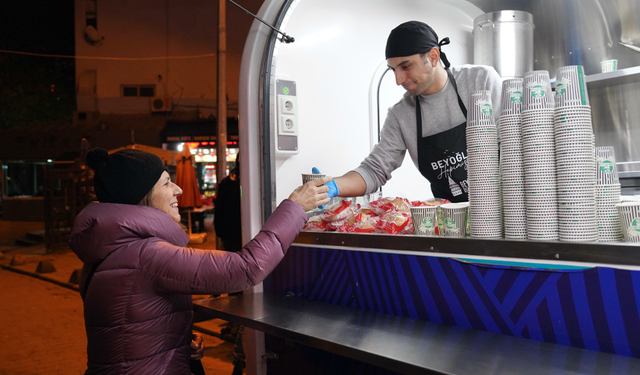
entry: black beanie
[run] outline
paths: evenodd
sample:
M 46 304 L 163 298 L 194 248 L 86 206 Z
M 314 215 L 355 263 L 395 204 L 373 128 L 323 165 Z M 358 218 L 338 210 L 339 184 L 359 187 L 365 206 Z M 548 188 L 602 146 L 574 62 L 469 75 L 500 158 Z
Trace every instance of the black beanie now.
M 441 46 L 449 44 L 449 38 L 444 38 L 439 42 L 437 33 L 428 25 L 419 21 L 408 21 L 398 26 L 392 30 L 387 40 L 385 52 L 385 59 L 415 55 L 429 52 L 432 48 L 437 47 L 440 52 L 440 57 L 447 69 L 450 65 L 445 55 L 441 50 Z
M 107 150 L 99 148 L 95 148 L 86 155 L 87 165 L 95 171 L 94 178 L 94 187 L 97 198 L 100 202 L 137 205 L 150 192 L 166 169 L 162 161 L 157 155 L 134 149 L 125 149 L 109 154 Z

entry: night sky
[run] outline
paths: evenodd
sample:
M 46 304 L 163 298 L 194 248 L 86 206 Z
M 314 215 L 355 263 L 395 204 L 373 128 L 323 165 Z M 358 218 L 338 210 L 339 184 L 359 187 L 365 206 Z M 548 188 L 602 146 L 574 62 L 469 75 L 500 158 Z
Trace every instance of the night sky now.
M 26 126 L 52 121 L 70 119 L 75 108 L 75 68 L 74 59 L 26 56 L 0 52 L 0 130 Z M 5 50 L 70 56 L 74 54 L 74 0 L 19 0 L 0 2 L 0 50 Z

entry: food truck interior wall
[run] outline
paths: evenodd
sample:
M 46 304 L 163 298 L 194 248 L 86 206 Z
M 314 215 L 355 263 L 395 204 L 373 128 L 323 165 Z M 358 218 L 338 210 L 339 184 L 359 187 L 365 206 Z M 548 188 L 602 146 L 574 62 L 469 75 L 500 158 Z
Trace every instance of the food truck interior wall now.
M 403 93 L 390 72 L 385 75 L 380 87 L 380 106 L 376 105 L 377 84 L 386 67 L 384 48 L 388 32 L 398 24 L 407 20 L 418 19 L 428 23 L 438 32 L 440 38 L 449 36 L 452 43 L 444 48 L 453 66 L 473 62 L 473 19 L 482 13 L 507 9 L 528 11 L 534 15 L 534 68 L 550 71 L 552 78 L 559 66 L 577 64 L 584 65 L 587 76 L 600 73 L 600 60 L 618 58 L 620 68 L 640 66 L 640 53 L 617 43 L 622 42 L 640 45 L 640 35 L 637 22 L 640 17 L 640 6 L 632 0 L 606 1 L 494 1 L 484 0 L 462 1 L 367 1 L 365 7 L 362 1 L 306 0 L 293 3 L 280 27 L 297 40 L 289 45 L 277 42 L 273 55 L 272 83 L 277 79 L 296 81 L 297 90 L 299 133 L 299 153 L 294 155 L 274 154 L 276 203 L 284 199 L 300 182 L 300 173 L 309 173 L 313 165 L 328 175 L 338 176 L 357 166 L 377 141 L 377 109 L 383 122 L 389 107 L 395 103 Z M 613 145 L 616 149 L 618 162 L 640 161 L 640 147 L 632 139 L 640 139 L 640 106 L 633 104 L 638 102 L 640 89 L 638 82 L 590 90 L 597 145 Z M 422 199 L 432 196 L 429 186 L 408 157 L 383 189 L 383 195 Z M 620 169 L 640 170 L 640 164 L 623 164 Z M 275 116 L 271 116 L 271 133 L 275 131 Z M 270 111 L 276 114 L 275 100 L 271 100 Z
M 377 140 L 376 91 L 381 75 L 386 69 L 384 50 L 389 31 L 399 23 L 420 17 L 427 22 L 443 37 L 448 36 L 453 42 L 445 48 L 448 58 L 457 64 L 471 63 L 473 58 L 471 26 L 474 18 L 482 14 L 481 10 L 465 1 L 403 1 L 395 2 L 377 1 L 367 2 L 365 7 L 361 1 L 309 0 L 300 2 L 289 10 L 291 16 L 282 24 L 286 32 L 296 38 L 295 43 L 278 45 L 274 54 L 276 58 L 275 78 L 296 81 L 299 130 L 299 153 L 294 156 L 277 154 L 275 158 L 277 201 L 281 201 L 301 182 L 300 173 L 309 173 L 314 166 L 327 175 L 338 176 L 356 167 L 368 154 Z M 393 177 L 383 189 L 383 194 L 417 199 L 431 197 L 430 185 L 419 173 L 407 156 L 403 166 L 393 173 Z M 386 109 L 394 104 L 402 95 L 404 90 L 396 85 L 394 76 L 390 71 L 384 77 L 380 91 L 381 123 L 386 115 Z M 419 14 L 433 16 L 415 17 Z

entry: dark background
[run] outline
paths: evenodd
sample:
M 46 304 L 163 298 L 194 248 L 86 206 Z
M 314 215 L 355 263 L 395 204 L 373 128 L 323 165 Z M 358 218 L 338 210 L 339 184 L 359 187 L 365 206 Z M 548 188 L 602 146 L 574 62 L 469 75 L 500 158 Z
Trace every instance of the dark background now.
M 75 59 L 69 58 L 39 57 L 0 52 L 0 131 L 4 130 L 71 118 L 76 105 L 75 100 Z M 75 52 L 74 25 L 74 0 L 45 1 L 41 0 L 8 0 L 0 2 L 0 50 L 69 56 L 73 56 Z

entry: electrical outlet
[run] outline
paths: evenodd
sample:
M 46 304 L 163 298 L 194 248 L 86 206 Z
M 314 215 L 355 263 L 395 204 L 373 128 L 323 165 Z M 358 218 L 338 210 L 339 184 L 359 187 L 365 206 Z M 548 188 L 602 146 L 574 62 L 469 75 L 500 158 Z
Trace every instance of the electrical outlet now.
M 281 115 L 279 123 L 279 134 L 286 135 L 297 135 L 298 131 L 297 121 L 296 116 L 288 115 Z
M 297 102 L 295 96 L 287 95 L 278 95 L 279 106 L 279 110 L 280 114 L 295 114 L 297 111 Z

